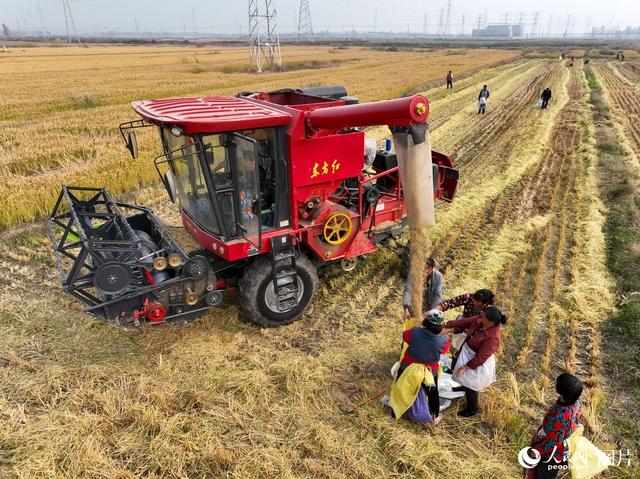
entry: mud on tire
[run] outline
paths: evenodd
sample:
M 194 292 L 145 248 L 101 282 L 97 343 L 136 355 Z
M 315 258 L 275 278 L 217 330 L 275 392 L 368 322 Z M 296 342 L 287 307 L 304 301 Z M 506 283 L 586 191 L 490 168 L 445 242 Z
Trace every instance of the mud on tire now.
M 296 268 L 299 286 L 302 290 L 298 305 L 291 310 L 281 313 L 273 311 L 267 304 L 268 287 L 273 283 L 271 262 L 266 258 L 258 258 L 246 268 L 239 282 L 239 307 L 246 318 L 262 327 L 275 327 L 289 324 L 295 321 L 311 302 L 317 290 L 318 278 L 315 266 L 306 256 L 301 255 L 296 261 Z

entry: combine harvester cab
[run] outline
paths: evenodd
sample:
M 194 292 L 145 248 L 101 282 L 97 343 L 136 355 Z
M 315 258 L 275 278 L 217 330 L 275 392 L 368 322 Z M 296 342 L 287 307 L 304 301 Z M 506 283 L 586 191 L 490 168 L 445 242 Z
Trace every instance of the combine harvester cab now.
M 406 207 L 395 154 L 387 150 L 378 151 L 370 164 L 364 165 L 365 133 L 357 127 L 387 125 L 412 136 L 417 144 L 425 139 L 428 102 L 421 95 L 360 105 L 339 86 L 315 90 L 286 90 L 239 94 L 235 97 L 203 97 L 133 102 L 133 107 L 142 119 L 122 124 L 121 133 L 132 156 L 137 157 L 136 128 L 157 127 L 164 152 L 153 161 L 171 201 L 178 204 L 184 229 L 199 248 L 178 241 L 167 226 L 147 208 L 115 202 L 104 189 L 64 187 L 50 218 L 51 236 L 64 289 L 87 305 L 90 314 L 124 329 L 141 325 L 190 320 L 222 302 L 227 291 L 238 290 L 239 307 L 247 318 L 262 326 L 279 326 L 296 320 L 312 300 L 317 287 L 317 266 L 339 262 L 345 271 L 353 269 L 359 256 L 375 252 L 380 241 L 399 235 L 406 222 Z M 449 156 L 432 151 L 434 199 L 452 201 L 459 177 Z

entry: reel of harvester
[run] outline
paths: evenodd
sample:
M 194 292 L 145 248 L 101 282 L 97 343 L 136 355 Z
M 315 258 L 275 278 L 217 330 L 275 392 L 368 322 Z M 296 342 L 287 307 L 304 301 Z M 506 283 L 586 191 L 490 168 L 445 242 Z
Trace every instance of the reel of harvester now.
M 222 301 L 222 292 L 216 290 L 216 279 L 207 259 L 201 256 L 189 257 L 176 241 L 169 236 L 160 220 L 147 208 L 114 202 L 107 190 L 95 188 L 63 187 L 49 220 L 49 231 L 56 257 L 56 262 L 64 290 L 86 304 L 88 313 L 122 329 L 129 329 L 134 326 L 191 320 Z

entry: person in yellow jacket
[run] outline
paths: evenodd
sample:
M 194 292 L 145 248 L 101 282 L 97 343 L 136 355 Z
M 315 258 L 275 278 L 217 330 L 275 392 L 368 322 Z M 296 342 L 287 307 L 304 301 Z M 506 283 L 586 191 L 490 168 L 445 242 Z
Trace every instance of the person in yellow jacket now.
M 450 342 L 445 336 L 440 335 L 444 321 L 444 316 L 442 312 L 437 310 L 432 310 L 427 313 L 422 323 L 422 327 L 408 328 L 403 332 L 403 345 L 398 372 L 391 389 L 389 401 L 391 407 L 396 418 L 400 418 L 406 413 L 408 419 L 436 424 L 441 421 L 438 386 L 437 381 L 438 376 L 440 355 L 447 352 Z

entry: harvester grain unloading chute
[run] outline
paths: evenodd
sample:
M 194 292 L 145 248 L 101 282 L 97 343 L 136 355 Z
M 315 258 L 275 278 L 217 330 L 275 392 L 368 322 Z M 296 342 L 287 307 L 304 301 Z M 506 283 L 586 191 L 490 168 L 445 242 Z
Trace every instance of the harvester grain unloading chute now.
M 375 252 L 380 241 L 399 234 L 409 211 L 411 224 L 426 221 L 418 215 L 433 198 L 452 201 L 458 176 L 450 157 L 434 151 L 431 169 L 427 128 L 428 101 L 421 96 L 346 106 L 344 101 L 289 89 L 270 93 L 254 93 L 228 97 L 204 97 L 134 102 L 133 107 L 143 119 L 123 125 L 123 135 L 132 153 L 136 151 L 134 127 L 156 126 L 165 152 L 154 161 L 171 199 L 178 202 L 184 230 L 201 248 L 194 249 L 176 240 L 162 221 L 146 208 L 115 202 L 104 189 L 64 187 L 49 221 L 64 289 L 88 305 L 88 312 L 110 323 L 123 327 L 188 320 L 221 303 L 228 291 L 238 291 L 240 307 L 245 316 L 261 326 L 277 326 L 295 321 L 313 299 L 317 284 L 317 266 L 338 262 L 349 271 L 359 256 Z M 390 151 L 378 151 L 372 165 L 374 172 L 363 173 L 364 132 L 356 127 L 381 124 L 392 126 L 398 158 Z

